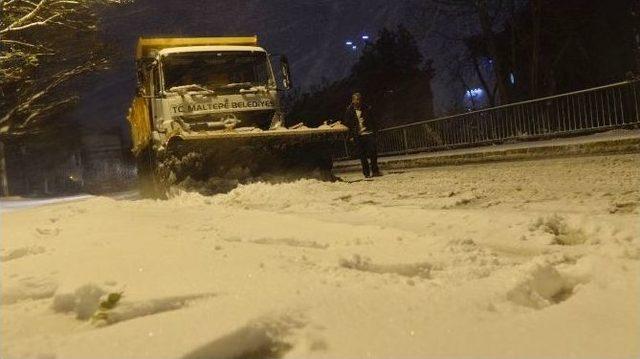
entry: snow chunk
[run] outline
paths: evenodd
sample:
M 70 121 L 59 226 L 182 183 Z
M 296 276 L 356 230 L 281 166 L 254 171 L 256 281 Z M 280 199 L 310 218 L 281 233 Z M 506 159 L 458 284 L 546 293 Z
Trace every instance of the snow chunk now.
M 60 293 L 55 295 L 52 305 L 52 309 L 57 312 L 75 312 L 77 319 L 86 320 L 90 318 L 99 308 L 101 297 L 107 293 L 107 292 L 100 287 L 94 284 L 86 284 L 76 289 L 73 293 Z
M 384 264 L 378 264 L 372 263 L 370 258 L 354 255 L 352 259 L 340 259 L 339 263 L 340 267 L 366 272 L 381 274 L 394 274 L 407 277 L 413 277 L 430 278 L 430 273 L 433 266 L 429 263 L 418 263 Z
M 570 245 L 576 245 L 583 244 L 587 241 L 587 237 L 581 229 L 576 229 L 569 226 L 566 222 L 565 218 L 556 214 L 549 217 L 540 217 L 529 227 L 530 231 L 540 230 L 546 233 L 553 235 L 553 239 L 551 244 Z
M 565 301 L 572 293 L 573 287 L 554 267 L 549 264 L 539 263 L 534 263 L 524 270 L 525 274 L 507 294 L 507 299 L 516 304 L 536 309 L 541 309 L 550 305 Z

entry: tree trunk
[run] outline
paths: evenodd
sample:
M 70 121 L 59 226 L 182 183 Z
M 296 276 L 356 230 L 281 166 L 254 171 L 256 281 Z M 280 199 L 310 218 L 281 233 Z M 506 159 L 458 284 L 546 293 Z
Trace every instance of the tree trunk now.
M 495 35 L 493 31 L 492 24 L 488 9 L 487 0 L 477 0 L 475 2 L 484 38 L 487 44 L 488 51 L 495 63 L 495 72 L 501 103 L 504 104 L 510 102 L 510 92 L 507 83 L 507 70 L 504 59 L 498 51 Z
M 640 3 L 636 1 L 634 7 L 632 10 L 632 16 L 634 20 L 633 23 L 635 24 L 634 29 L 635 40 L 636 70 L 636 76 L 640 76 Z
M 470 93 L 471 91 L 471 87 L 467 84 L 462 75 L 459 75 L 459 79 L 462 85 L 465 92 Z M 475 111 L 477 109 L 476 106 L 475 100 L 473 96 L 469 96 L 471 97 L 469 98 L 471 102 L 472 107 Z
M 494 91 L 490 88 L 483 75 L 480 66 L 476 57 L 475 56 L 471 56 L 472 64 L 473 62 L 474 69 L 478 78 L 488 97 L 490 106 L 493 107 L 497 106 L 496 105 L 495 98 L 495 91 Z
M 509 80 L 512 86 L 512 95 L 514 95 L 514 91 L 516 91 L 517 86 L 516 77 L 519 77 L 518 70 L 518 58 L 517 54 L 518 46 L 518 35 L 516 25 L 516 0 L 511 0 L 509 3 L 509 15 L 511 19 L 511 29 L 510 40 L 511 53 L 510 64 L 511 72 L 509 76 Z M 513 81 L 511 81 L 511 74 L 514 75 Z M 518 96 L 517 91 L 515 96 Z
M 9 195 L 8 180 L 7 175 L 5 155 L 4 144 L 1 140 L 0 142 L 0 197 L 10 196 Z
M 541 19 L 541 4 L 540 0 L 532 0 L 530 4 L 532 8 L 532 55 L 530 75 L 530 98 L 536 98 L 538 94 L 539 67 L 540 59 L 540 41 Z

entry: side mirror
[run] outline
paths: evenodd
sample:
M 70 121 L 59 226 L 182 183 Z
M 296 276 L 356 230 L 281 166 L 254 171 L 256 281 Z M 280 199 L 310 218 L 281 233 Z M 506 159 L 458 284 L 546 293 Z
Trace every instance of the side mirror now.
M 282 82 L 283 88 L 288 90 L 292 88 L 291 76 L 289 63 L 287 57 L 283 55 L 280 58 L 280 62 L 282 77 Z

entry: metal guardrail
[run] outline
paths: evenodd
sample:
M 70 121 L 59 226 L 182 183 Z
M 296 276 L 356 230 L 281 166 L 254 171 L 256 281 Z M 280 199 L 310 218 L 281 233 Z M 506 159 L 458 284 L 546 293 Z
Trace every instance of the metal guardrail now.
M 591 133 L 612 129 L 629 127 L 640 124 L 640 81 L 627 81 L 600 87 L 511 104 L 384 129 L 378 132 L 378 149 L 381 156 L 416 153 L 464 147 L 469 147 Z M 346 143 L 337 150 L 336 159 L 348 159 L 352 151 Z

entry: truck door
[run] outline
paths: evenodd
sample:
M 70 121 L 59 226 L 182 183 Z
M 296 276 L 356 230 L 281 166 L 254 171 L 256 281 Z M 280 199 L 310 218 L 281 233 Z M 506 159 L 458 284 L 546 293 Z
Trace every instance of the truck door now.
M 158 124 L 162 122 L 163 118 L 162 103 L 162 90 L 160 80 L 160 69 L 157 61 L 153 66 L 151 70 L 151 91 L 152 95 L 151 104 L 152 120 L 153 128 L 158 130 Z

